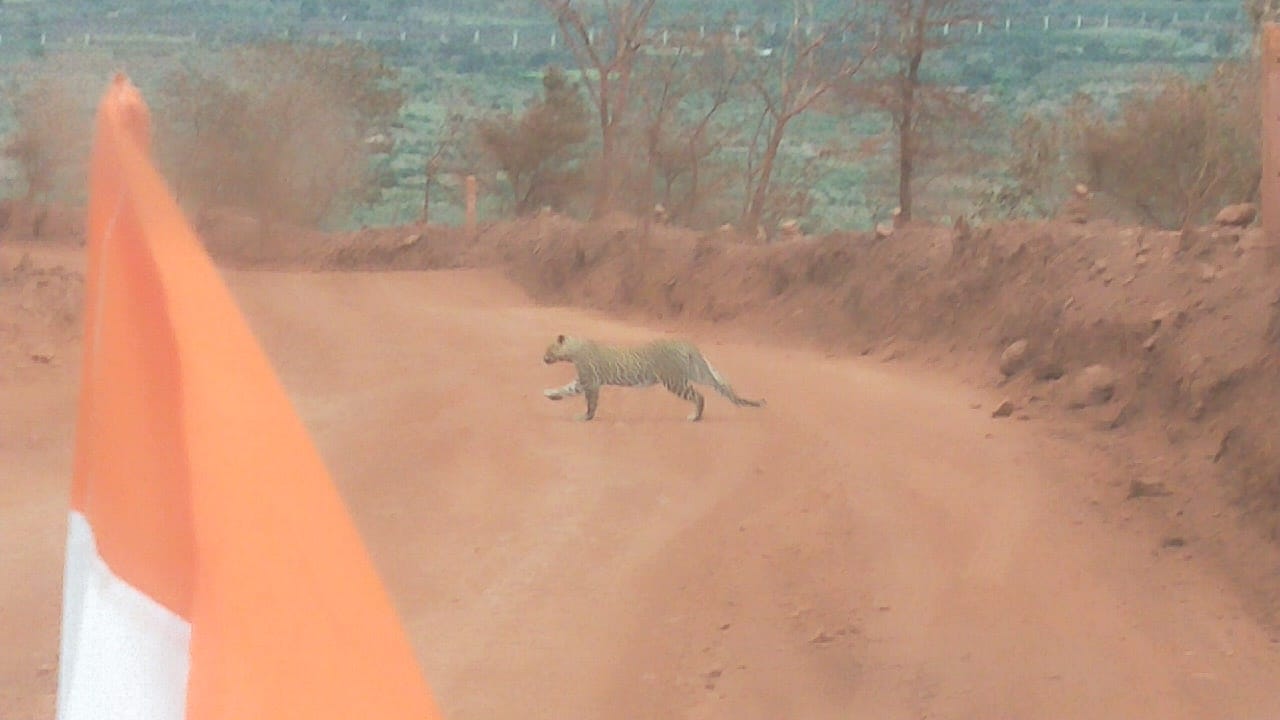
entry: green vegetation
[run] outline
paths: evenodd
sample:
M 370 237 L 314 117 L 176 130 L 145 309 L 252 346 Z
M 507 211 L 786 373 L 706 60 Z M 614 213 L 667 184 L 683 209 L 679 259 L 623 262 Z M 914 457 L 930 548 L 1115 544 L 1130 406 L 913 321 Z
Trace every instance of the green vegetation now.
M 430 218 L 437 223 L 459 221 L 461 173 L 481 178 L 483 218 L 552 206 L 580 214 L 598 206 L 599 176 L 602 130 L 594 94 L 599 78 L 552 11 L 560 0 L 440 0 L 429 3 L 358 0 L 120 1 L 0 3 L 0 61 L 11 78 L 0 112 L 6 143 L 0 193 L 76 200 L 81 192 L 74 157 L 86 149 L 90 112 L 113 69 L 127 70 L 153 104 L 165 166 L 186 196 L 278 214 L 284 220 L 337 227 L 421 219 L 430 193 Z M 1210 189 L 1181 188 L 1184 198 L 1200 198 L 1191 215 L 1256 191 L 1239 88 L 1212 74 L 1221 63 L 1248 57 L 1258 0 L 1020 1 L 970 3 L 963 14 L 934 21 L 918 75 L 926 115 L 912 168 L 915 217 L 942 221 L 961 213 L 1035 214 L 1052 212 L 1064 187 L 1082 181 L 1119 192 L 1143 184 L 1114 170 L 1094 172 L 1076 161 L 1090 152 L 1150 135 L 1163 105 L 1174 101 L 1230 118 L 1183 127 L 1173 144 L 1199 132 L 1198 152 L 1217 178 Z M 792 4 L 755 0 L 655 0 L 643 48 L 630 62 L 629 97 L 617 117 L 609 178 L 623 209 L 639 212 L 659 201 L 677 222 L 704 228 L 757 216 L 766 228 L 782 217 L 798 217 L 806 231 L 869 227 L 899 204 L 900 105 L 868 88 L 890 86 L 893 64 L 876 60 L 840 78 L 842 64 L 866 50 L 888 13 L 846 17 L 847 2 L 815 1 L 797 26 L 827 39 L 794 80 L 811 91 L 824 76 L 832 85 L 786 124 L 778 139 L 765 103 L 780 99 L 782 66 L 813 34 L 792 34 Z M 567 109 L 564 94 L 551 110 L 550 66 L 583 107 Z M 610 25 L 590 2 L 580 4 L 594 43 Z M 1166 204 L 1147 219 L 1175 226 L 1188 209 Z M 756 196 L 768 150 L 778 141 L 762 199 Z M 268 151 L 292 146 L 296 157 L 268 166 Z M 584 111 L 558 139 L 550 128 L 577 111 Z M 512 149 L 528 144 L 550 155 L 514 158 Z M 308 193 L 293 193 L 300 177 L 331 178 L 330 184 L 307 181 Z M 337 67 L 356 67 L 335 84 L 322 82 Z M 210 138 L 216 115 L 231 134 Z M 1088 97 L 1088 117 L 1066 112 Z

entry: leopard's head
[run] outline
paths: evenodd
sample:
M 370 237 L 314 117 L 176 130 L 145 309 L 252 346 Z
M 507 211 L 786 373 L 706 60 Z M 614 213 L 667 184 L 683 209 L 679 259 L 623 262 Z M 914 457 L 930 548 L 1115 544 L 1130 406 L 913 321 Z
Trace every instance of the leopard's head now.
M 544 354 L 543 362 L 549 365 L 558 362 L 572 362 L 572 357 L 574 350 L 581 344 L 578 340 L 572 337 L 561 334 L 548 346 Z

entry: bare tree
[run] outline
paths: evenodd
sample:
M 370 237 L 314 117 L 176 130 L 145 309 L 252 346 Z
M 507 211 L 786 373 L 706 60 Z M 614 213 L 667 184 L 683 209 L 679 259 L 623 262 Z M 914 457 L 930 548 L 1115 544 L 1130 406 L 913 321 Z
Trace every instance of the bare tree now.
M 572 0 L 540 0 L 555 17 L 565 41 L 581 71 L 588 94 L 598 116 L 601 150 L 598 176 L 596 180 L 592 212 L 597 218 L 612 209 L 616 194 L 620 139 L 631 101 L 631 85 L 636 62 L 641 49 L 647 42 L 647 26 L 656 0 L 602 0 L 598 3 L 576 2 Z M 596 34 L 592 14 L 582 6 L 600 5 L 605 25 L 599 38 Z
M 468 142 L 467 130 L 471 123 L 470 112 L 472 105 L 469 97 L 464 97 L 450 106 L 440 131 L 434 139 L 424 162 L 424 187 L 420 223 L 427 224 L 430 220 L 430 211 L 432 192 L 439 184 L 440 175 L 447 173 L 461 171 Z
M 833 39 L 846 39 L 858 31 L 852 11 L 830 22 L 815 24 L 811 2 L 793 1 L 793 19 L 782 46 L 756 62 L 749 80 L 752 95 L 762 106 L 749 144 L 746 172 L 746 197 L 740 223 L 744 231 L 754 233 L 758 230 L 769 200 L 780 150 L 791 122 L 811 109 L 832 90 L 848 82 L 855 76 L 875 50 L 875 46 L 856 40 L 850 43 L 832 43 Z
M 1096 102 L 1089 94 L 1077 93 L 1068 103 L 1049 112 L 1027 112 L 1014 124 L 1006 129 L 1008 140 L 1007 153 L 998 165 L 1007 180 L 989 189 L 980 202 L 982 213 L 1002 217 L 1044 217 L 1055 211 L 1076 182 L 1096 176 L 1097 170 L 1090 167 L 1090 162 L 1080 151 L 1087 135 L 1095 130 L 1098 120 Z
M 673 220 L 689 221 L 693 216 L 704 198 L 706 168 L 710 159 L 732 135 L 716 121 L 735 96 L 736 84 L 745 67 L 734 52 L 719 42 L 678 41 L 674 46 L 669 46 L 640 68 L 639 96 L 644 115 L 646 205 L 651 205 L 655 191 Z
M 645 158 L 644 186 L 641 210 L 645 211 L 652 203 L 657 178 L 660 174 L 668 178 L 662 204 L 667 202 L 671 185 L 668 170 L 678 150 L 674 147 L 678 141 L 671 135 L 673 126 L 678 123 L 681 106 L 693 91 L 687 75 L 687 67 L 696 49 L 680 44 L 669 50 L 665 50 L 650 62 L 642 63 L 638 69 L 638 93 L 644 119 L 643 129 Z
M 896 139 L 899 219 L 904 222 L 911 220 L 913 209 L 913 184 L 932 130 L 944 125 L 947 119 L 975 116 L 968 97 L 927 81 L 920 72 L 926 56 L 949 42 L 942 30 L 947 25 L 976 19 L 982 0 L 879 0 L 883 12 L 881 33 L 883 55 L 886 59 L 884 74 L 861 97 L 889 114 L 893 123 Z

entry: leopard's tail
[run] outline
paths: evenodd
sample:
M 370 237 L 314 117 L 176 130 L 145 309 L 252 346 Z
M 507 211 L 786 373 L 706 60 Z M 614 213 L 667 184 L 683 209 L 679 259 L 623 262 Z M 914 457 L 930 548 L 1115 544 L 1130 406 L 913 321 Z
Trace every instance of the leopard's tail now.
M 767 405 L 765 399 L 754 400 L 739 397 L 725 378 L 699 353 L 694 352 L 691 356 L 691 365 L 693 369 L 693 381 L 713 387 L 717 392 L 738 406 L 763 407 Z

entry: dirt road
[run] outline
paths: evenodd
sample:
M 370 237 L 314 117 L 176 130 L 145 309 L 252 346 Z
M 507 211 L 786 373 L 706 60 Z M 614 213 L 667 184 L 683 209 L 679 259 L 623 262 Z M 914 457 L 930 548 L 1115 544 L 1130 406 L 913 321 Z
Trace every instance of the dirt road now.
M 485 272 L 406 274 L 231 274 L 230 281 L 324 455 L 394 595 L 446 717 L 455 720 L 506 718 L 1162 718 L 1267 718 L 1280 714 L 1280 651 L 1196 557 L 1157 549 L 1147 535 L 1119 530 L 1089 500 L 1086 479 L 1112 472 L 1103 458 L 1077 456 L 1035 424 L 990 418 L 991 397 L 916 370 L 695 337 L 743 396 L 768 398 L 767 409 L 737 408 L 710 394 L 703 424 L 688 424 L 686 404 L 660 390 L 605 390 L 596 422 L 576 423 L 581 399 L 552 404 L 540 390 L 568 382 L 570 367 L 542 365 L 542 348 L 560 331 L 625 342 L 657 334 L 570 310 L 534 308 L 510 285 Z M 5 413 L 0 459 L 0 717 L 50 718 L 73 392 L 70 368 L 3 377 Z

